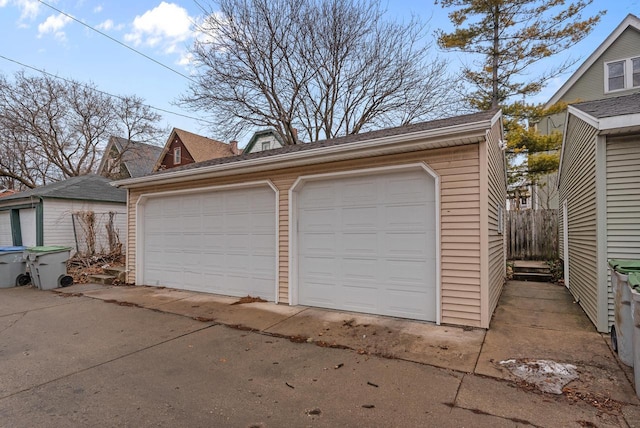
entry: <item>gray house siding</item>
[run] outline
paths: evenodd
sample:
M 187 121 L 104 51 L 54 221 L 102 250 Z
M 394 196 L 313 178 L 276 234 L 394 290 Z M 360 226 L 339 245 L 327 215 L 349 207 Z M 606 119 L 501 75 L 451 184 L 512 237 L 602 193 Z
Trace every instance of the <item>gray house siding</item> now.
M 568 208 L 568 243 L 562 243 L 562 250 L 566 244 L 569 250 L 569 289 L 594 324 L 598 326 L 598 321 L 597 250 L 596 180 L 596 130 L 584 121 L 572 116 L 569 120 L 564 149 L 560 182 L 560 202 L 567 200 Z
M 579 101 L 587 101 L 620 96 L 640 91 L 637 87 L 619 91 L 605 93 L 605 62 L 636 57 L 640 56 L 640 32 L 632 27 L 628 27 L 622 33 L 567 91 L 559 100 L 568 103 L 573 103 Z M 554 131 L 563 131 L 566 113 L 561 113 L 545 117 L 536 125 L 539 132 L 546 135 Z
M 585 101 L 624 95 L 638 90 L 638 88 L 613 92 L 609 93 L 605 93 L 604 77 L 604 63 L 610 61 L 640 56 L 640 33 L 632 28 L 627 28 L 621 35 L 584 74 L 567 92 L 561 99 L 566 102 Z
M 606 193 L 607 217 L 606 221 L 607 235 L 607 258 L 640 259 L 640 137 L 626 137 L 608 138 L 606 152 Z M 609 324 L 613 323 L 613 300 L 609 280 L 609 308 L 608 312 Z

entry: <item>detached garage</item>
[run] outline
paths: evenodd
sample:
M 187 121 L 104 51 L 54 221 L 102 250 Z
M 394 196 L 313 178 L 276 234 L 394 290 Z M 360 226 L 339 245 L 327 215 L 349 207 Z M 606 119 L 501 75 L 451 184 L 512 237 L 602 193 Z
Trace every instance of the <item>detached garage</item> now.
M 501 115 L 496 111 L 481 113 L 207 161 L 114 183 L 128 190 L 129 233 L 128 254 L 129 282 L 142 285 L 163 286 L 234 296 L 258 296 L 273 302 L 353 311 L 452 324 L 487 327 L 504 283 L 505 259 L 502 219 L 506 193 L 506 168 L 501 143 L 502 134 Z

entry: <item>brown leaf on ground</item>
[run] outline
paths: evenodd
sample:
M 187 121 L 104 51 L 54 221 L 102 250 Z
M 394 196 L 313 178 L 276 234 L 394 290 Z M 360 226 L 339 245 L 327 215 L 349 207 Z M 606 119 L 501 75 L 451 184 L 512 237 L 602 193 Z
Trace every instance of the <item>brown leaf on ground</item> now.
M 251 303 L 258 302 L 267 302 L 267 301 L 259 297 L 255 297 L 248 295 L 246 296 L 241 298 L 237 301 L 230 304 L 235 305 Z

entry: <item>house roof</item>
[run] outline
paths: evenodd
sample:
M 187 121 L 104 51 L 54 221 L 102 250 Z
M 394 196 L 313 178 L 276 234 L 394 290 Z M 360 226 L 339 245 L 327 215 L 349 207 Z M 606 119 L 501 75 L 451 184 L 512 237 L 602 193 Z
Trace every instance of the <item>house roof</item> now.
M 252 172 L 364 157 L 391 154 L 476 143 L 485 139 L 487 129 L 502 118 L 500 111 L 493 110 L 398 127 L 308 143 L 284 146 L 273 150 L 245 153 L 237 156 L 213 159 L 156 172 L 148 176 L 135 179 L 125 179 L 114 182 L 114 186 L 131 187 L 143 186 L 152 182 L 175 182 L 191 180 L 196 176 L 218 176 Z
M 98 170 L 101 174 L 107 163 L 106 160 L 112 147 L 115 147 L 120 154 L 124 151 L 121 160 L 132 178 L 146 175 L 152 172 L 155 164 L 163 149 L 162 147 L 158 146 L 129 140 L 125 138 L 112 136 L 109 140 L 108 146 L 106 148 Z
M 569 106 L 569 113 L 580 118 L 594 127 L 599 130 L 601 134 L 615 134 L 631 132 L 635 132 L 640 130 L 640 92 L 628 95 L 578 103 Z
M 111 180 L 94 174 L 73 177 L 68 179 L 14 194 L 1 199 L 2 203 L 33 198 L 49 198 L 62 199 L 83 200 L 105 202 L 126 203 L 127 198 L 126 191 L 114 187 L 109 184 Z
M 284 146 L 283 140 L 279 134 L 273 129 L 268 129 L 255 132 L 245 147 L 244 150 L 245 153 L 249 153 L 255 145 L 257 141 L 261 138 L 265 136 L 270 135 L 274 136 L 281 146 Z
M 174 139 L 174 135 L 178 136 L 180 140 L 193 158 L 195 162 L 200 162 L 211 159 L 225 157 L 234 156 L 231 145 L 174 127 L 153 169 L 155 172 L 160 166 L 165 156 L 168 152 L 170 146 Z
M 549 100 L 545 105 L 546 109 L 559 101 L 584 74 L 600 57 L 620 36 L 626 29 L 630 27 L 640 31 L 640 19 L 633 14 L 629 14 L 603 42 L 598 47 L 580 66 Z

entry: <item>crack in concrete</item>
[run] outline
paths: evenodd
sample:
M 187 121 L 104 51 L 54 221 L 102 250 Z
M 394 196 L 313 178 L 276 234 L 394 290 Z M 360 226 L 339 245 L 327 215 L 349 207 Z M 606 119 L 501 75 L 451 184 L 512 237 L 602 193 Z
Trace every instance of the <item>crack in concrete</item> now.
M 20 315 L 19 318 L 16 319 L 9 323 L 9 325 L 4 328 L 0 330 L 0 334 L 4 333 L 6 331 L 15 326 L 16 323 L 25 317 L 28 311 L 25 311 L 25 312 L 13 314 L 11 315 Z
M 268 330 L 284 322 L 289 320 L 294 317 L 308 310 L 310 308 L 304 308 L 304 309 L 300 311 L 293 314 L 286 318 L 276 322 L 274 324 L 262 329 L 262 332 L 268 333 Z

